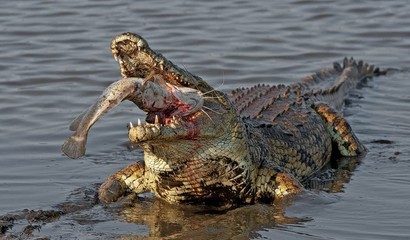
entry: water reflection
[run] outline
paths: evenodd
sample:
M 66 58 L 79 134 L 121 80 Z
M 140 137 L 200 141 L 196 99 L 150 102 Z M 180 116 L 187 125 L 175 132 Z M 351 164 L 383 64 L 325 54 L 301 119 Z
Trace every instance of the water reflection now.
M 212 211 L 202 207 L 186 206 L 181 207 L 169 204 L 161 200 L 155 198 L 148 201 L 141 201 L 119 211 L 123 221 L 147 225 L 149 229 L 149 237 L 166 237 L 172 239 L 247 239 L 261 236 L 256 232 L 265 229 L 283 229 L 288 224 L 297 224 L 308 221 L 311 219 L 285 216 L 286 207 L 291 203 L 291 200 L 283 201 L 280 205 L 272 206 L 264 204 L 260 204 L 245 206 L 231 210 L 222 212 Z

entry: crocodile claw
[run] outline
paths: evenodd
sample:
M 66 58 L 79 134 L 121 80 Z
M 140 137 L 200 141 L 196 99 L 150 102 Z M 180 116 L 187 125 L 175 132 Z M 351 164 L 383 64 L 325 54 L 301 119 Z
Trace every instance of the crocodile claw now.
M 99 190 L 99 201 L 104 204 L 109 204 L 116 201 L 121 197 L 125 195 L 126 190 L 126 186 L 124 182 L 121 182 L 112 177 L 109 177 L 107 181 L 102 184 Z

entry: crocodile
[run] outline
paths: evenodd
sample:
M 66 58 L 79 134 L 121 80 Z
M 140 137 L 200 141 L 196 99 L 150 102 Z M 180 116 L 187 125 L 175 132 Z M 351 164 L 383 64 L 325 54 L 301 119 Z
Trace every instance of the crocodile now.
M 362 145 L 341 113 L 347 93 L 361 81 L 384 73 L 380 69 L 361 61 L 345 58 L 341 64 L 336 62 L 331 67 L 323 68 L 295 83 L 288 85 L 273 85 L 259 84 L 250 88 L 239 88 L 227 94 L 215 89 L 201 78 L 178 66 L 150 48 L 146 40 L 137 34 L 126 32 L 112 39 L 111 50 L 120 67 L 123 78 L 110 85 L 90 108 L 81 114 L 71 123 L 70 128 L 75 133 L 63 143 L 62 150 L 69 158 L 78 158 L 84 155 L 88 131 L 100 117 L 124 100 L 130 100 L 146 113 L 145 122 L 129 123 L 128 134 L 130 141 L 144 149 L 144 158 L 111 175 L 101 186 L 99 192 L 100 203 L 108 204 L 116 201 L 130 192 L 136 194 L 150 192 L 159 198 L 173 204 L 202 204 L 208 206 L 234 206 L 258 203 L 274 203 L 304 190 L 304 182 L 339 156 L 353 157 L 366 153 L 366 148 Z

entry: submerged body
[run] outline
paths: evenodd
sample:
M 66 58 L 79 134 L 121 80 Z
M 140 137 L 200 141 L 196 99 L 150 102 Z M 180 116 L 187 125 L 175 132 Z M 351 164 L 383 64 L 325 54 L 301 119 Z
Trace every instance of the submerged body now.
M 287 86 L 282 85 L 274 86 L 259 85 L 251 88 L 237 89 L 229 96 L 214 89 L 200 78 L 178 67 L 150 49 L 146 41 L 138 35 L 127 33 L 114 37 L 111 47 L 114 57 L 119 59 L 122 74 L 124 78 L 112 84 L 101 96 L 96 103 L 74 121 L 70 127 L 75 133 L 63 144 L 62 151 L 71 158 L 84 156 L 88 131 L 99 117 L 123 100 L 130 100 L 147 113 L 146 123 L 129 124 L 129 140 L 144 149 L 144 159 L 112 175 L 100 188 L 100 200 L 105 203 L 115 201 L 129 191 L 137 193 L 152 192 L 158 197 L 172 203 L 183 203 L 204 204 L 220 206 L 264 202 L 271 203 L 289 194 L 297 193 L 303 188 L 301 183 L 318 171 L 329 162 L 334 153 L 344 156 L 355 156 L 365 151 L 347 123 L 337 112 L 342 106 L 347 92 L 363 79 L 380 74 L 379 70 L 360 62 L 345 59 L 342 65 L 335 63 L 332 68 L 322 69 L 298 83 Z

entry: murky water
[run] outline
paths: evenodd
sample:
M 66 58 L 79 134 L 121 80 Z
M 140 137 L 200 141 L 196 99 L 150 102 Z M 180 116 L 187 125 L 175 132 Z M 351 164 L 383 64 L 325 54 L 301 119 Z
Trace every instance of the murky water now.
M 79 187 L 89 187 L 130 163 L 143 157 L 141 150 L 130 151 L 127 139 L 126 123 L 143 116 L 129 103 L 123 103 L 94 126 L 89 137 L 87 155 L 79 160 L 71 160 L 60 153 L 60 145 L 69 134 L 68 123 L 94 100 L 108 84 L 120 78 L 119 68 L 108 48 L 113 36 L 126 31 L 135 32 L 145 37 L 153 48 L 161 52 L 175 63 L 202 77 L 212 85 L 224 91 L 257 83 L 291 83 L 321 67 L 325 67 L 345 56 L 353 56 L 382 67 L 392 67 L 401 70 L 372 80 L 353 93 L 345 114 L 358 136 L 366 145 L 370 151 L 360 163 L 341 193 L 319 193 L 300 197 L 283 208 L 260 205 L 244 207 L 222 214 L 214 214 L 170 206 L 154 199 L 143 199 L 132 208 L 104 208 L 99 205 L 61 218 L 57 221 L 43 226 L 40 232 L 34 231 L 34 236 L 95 239 L 103 238 L 164 237 L 186 239 L 247 239 L 408 239 L 410 235 L 410 149 L 410 75 L 408 71 L 410 63 L 410 6 L 406 0 L 378 1 L 260 1 L 119 1 L 74 0 L 70 1 L 13 1 L 0 2 L 0 215 L 24 209 L 48 209 L 65 200 Z M 10 231 L 19 231 L 17 226 Z

